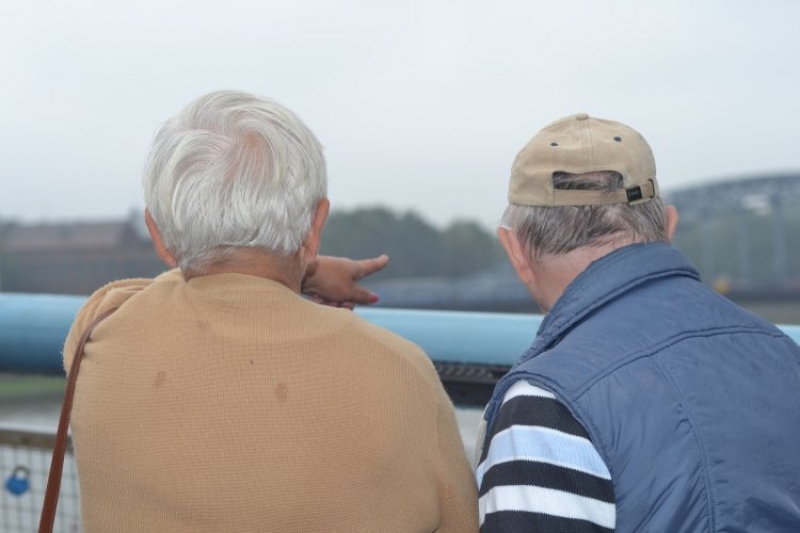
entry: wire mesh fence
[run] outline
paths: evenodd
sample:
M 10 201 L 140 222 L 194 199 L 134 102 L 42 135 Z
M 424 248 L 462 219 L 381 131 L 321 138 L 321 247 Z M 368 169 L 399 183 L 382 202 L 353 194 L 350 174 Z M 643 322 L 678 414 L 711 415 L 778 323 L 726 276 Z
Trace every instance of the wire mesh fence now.
M 55 436 L 51 431 L 38 430 L 27 427 L 4 424 L 0 426 L 0 476 L 2 476 L 2 486 L 0 490 L 0 533 L 30 533 L 37 530 Z M 54 531 L 61 533 L 77 533 L 81 531 L 79 490 L 74 458 L 70 444 L 65 460 L 62 484 Z

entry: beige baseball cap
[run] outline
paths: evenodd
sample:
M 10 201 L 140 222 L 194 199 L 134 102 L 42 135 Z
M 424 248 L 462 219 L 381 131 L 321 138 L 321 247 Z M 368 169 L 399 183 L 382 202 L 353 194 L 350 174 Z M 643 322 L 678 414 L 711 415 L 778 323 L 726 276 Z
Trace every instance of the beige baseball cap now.
M 584 112 L 555 121 L 544 128 L 519 152 L 513 164 L 508 195 L 509 203 L 517 205 L 540 206 L 566 206 L 603 205 L 625 203 L 633 204 L 642 203 L 658 196 L 655 161 L 650 146 L 639 133 L 626 125 L 613 121 L 591 117 Z M 580 174 L 598 171 L 615 171 L 623 176 L 623 188 L 612 193 L 587 190 L 557 190 L 553 188 L 552 177 L 557 172 Z

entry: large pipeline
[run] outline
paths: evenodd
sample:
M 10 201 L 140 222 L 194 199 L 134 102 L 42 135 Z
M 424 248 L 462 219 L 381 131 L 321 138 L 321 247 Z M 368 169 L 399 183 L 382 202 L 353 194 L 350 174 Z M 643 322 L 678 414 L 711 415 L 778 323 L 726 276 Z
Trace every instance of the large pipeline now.
M 421 346 L 433 361 L 442 362 L 505 366 L 512 365 L 531 343 L 542 318 L 540 315 L 360 308 L 356 312 L 365 319 L 395 332 Z M 65 337 L 76 314 L 85 301 L 86 297 L 3 293 L 0 297 L 0 372 L 52 375 L 63 375 L 61 354 Z M 800 326 L 779 326 L 796 341 L 800 344 Z
M 511 365 L 530 346 L 542 316 L 490 313 L 431 311 L 367 308 L 358 308 L 356 312 L 365 319 L 395 332 L 419 344 L 434 361 L 492 365 Z M 28 374 L 63 375 L 62 356 L 63 343 L 74 318 L 87 298 L 82 296 L 68 296 L 2 293 L 0 297 L 0 372 Z

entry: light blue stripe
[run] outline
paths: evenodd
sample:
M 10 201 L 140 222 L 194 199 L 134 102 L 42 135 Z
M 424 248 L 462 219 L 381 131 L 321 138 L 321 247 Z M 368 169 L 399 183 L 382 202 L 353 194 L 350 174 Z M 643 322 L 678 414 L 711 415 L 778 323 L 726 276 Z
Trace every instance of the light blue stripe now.
M 478 466 L 476 474 L 480 486 L 484 473 L 495 464 L 518 460 L 528 460 L 548 463 L 575 469 L 605 479 L 610 479 L 610 474 L 603 460 L 589 440 L 547 428 L 535 426 L 513 426 L 494 436 L 491 441 L 486 460 Z

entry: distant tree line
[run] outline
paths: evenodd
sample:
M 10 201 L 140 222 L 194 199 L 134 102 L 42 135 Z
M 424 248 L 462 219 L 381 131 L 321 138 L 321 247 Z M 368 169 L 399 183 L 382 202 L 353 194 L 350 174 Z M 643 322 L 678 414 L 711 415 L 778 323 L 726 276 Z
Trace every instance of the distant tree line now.
M 474 221 L 464 220 L 456 221 L 439 230 L 414 211 L 401 213 L 382 207 L 370 207 L 332 213 L 323 234 L 322 253 L 358 258 L 387 253 L 392 257 L 389 268 L 374 279 L 441 276 L 457 277 L 485 270 L 506 259 L 495 235 Z M 700 271 L 704 281 L 714 286 L 720 280 L 729 280 L 734 288 L 788 285 L 800 288 L 800 227 L 800 205 L 785 206 L 780 216 L 783 240 L 777 244 L 773 238 L 776 215 L 768 210 L 743 213 L 719 212 L 712 219 L 696 220 L 681 220 L 674 242 Z M 785 278 L 779 280 L 776 263 L 780 259 Z M 774 248 L 780 244 L 781 250 Z
M 375 275 L 373 279 L 444 276 L 442 277 L 456 277 L 478 272 L 491 267 L 503 259 L 503 252 L 495 236 L 474 221 L 463 220 L 455 221 L 440 231 L 414 211 L 399 213 L 383 207 L 372 207 L 332 212 L 323 232 L 321 253 L 357 258 L 371 257 L 384 253 L 389 254 L 391 258 L 390 266 L 383 272 Z
M 390 267 L 371 278 L 376 281 L 394 278 L 427 277 L 459 277 L 484 271 L 506 260 L 494 233 L 474 221 L 458 220 L 443 228 L 436 227 L 414 211 L 400 212 L 383 207 L 364 207 L 332 212 L 323 233 L 322 253 L 357 258 L 371 257 L 384 253 L 391 255 Z M 800 213 L 800 205 L 785 205 L 779 215 L 767 209 L 744 212 L 717 212 L 710 218 L 685 217 L 681 220 L 674 242 L 698 268 L 705 282 L 714 285 L 721 280 L 729 282 L 731 289 L 771 286 L 800 286 Z M 14 290 L 15 255 L 4 246 L 6 238 L 17 225 L 14 221 L 0 219 L 0 290 Z M 109 279 L 152 274 L 151 272 L 108 272 Z M 58 256 L 49 259 L 53 268 L 66 268 L 70 265 L 60 265 Z M 95 268 L 91 265 L 79 268 Z

